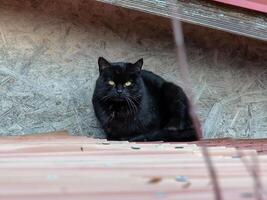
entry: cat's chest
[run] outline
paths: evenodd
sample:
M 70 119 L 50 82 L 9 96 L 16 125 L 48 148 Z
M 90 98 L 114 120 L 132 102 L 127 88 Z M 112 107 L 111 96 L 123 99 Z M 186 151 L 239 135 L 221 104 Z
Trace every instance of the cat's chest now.
M 137 117 L 126 117 L 124 118 L 118 117 L 117 118 L 115 113 L 111 115 L 113 115 L 113 119 L 110 120 L 107 124 L 106 131 L 110 134 L 116 136 L 131 136 L 135 135 L 139 132 L 143 130 L 146 126 L 144 124 L 143 127 Z
M 110 115 L 111 120 L 123 118 L 127 117 L 131 114 L 130 111 L 126 105 L 109 105 L 106 111 L 107 114 Z
M 146 131 L 149 131 L 149 128 L 153 129 L 159 125 L 160 121 L 158 113 L 156 109 L 152 109 L 140 110 L 142 109 L 134 110 L 121 109 L 119 110 L 113 110 L 111 109 L 109 121 L 108 120 L 107 126 L 110 132 L 114 132 L 115 129 L 117 133 L 118 132 L 122 132 L 125 134 L 124 135 L 128 133 L 134 133 Z

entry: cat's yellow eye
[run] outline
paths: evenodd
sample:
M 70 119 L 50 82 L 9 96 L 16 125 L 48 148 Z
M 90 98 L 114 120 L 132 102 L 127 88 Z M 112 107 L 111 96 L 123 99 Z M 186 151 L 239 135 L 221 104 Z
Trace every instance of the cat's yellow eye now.
M 114 86 L 115 84 L 115 82 L 111 80 L 109 80 L 108 83 L 109 85 Z
M 127 81 L 124 85 L 127 87 L 131 85 L 132 83 L 129 81 Z

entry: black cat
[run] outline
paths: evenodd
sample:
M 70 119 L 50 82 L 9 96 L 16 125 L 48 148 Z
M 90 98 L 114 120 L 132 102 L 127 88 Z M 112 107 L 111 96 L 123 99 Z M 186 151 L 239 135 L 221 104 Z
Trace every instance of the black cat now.
M 189 113 L 189 104 L 186 96 L 182 89 L 174 84 L 167 81 L 151 72 L 141 69 L 143 64 L 143 59 L 138 60 L 135 64 L 121 62 L 111 63 L 100 56 L 98 62 L 100 75 L 97 79 L 92 101 L 93 103 L 95 114 L 106 134 L 109 140 L 149 141 L 193 141 L 198 139 L 197 135 L 192 123 Z

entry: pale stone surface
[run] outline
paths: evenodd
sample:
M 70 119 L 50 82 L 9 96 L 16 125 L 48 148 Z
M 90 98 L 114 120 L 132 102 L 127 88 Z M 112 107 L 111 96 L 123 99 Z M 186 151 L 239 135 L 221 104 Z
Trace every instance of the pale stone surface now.
M 45 0 L 41 1 L 35 0 L 0 0 L 0 135 L 12 135 L 36 133 L 67 129 L 73 134 L 84 135 L 103 136 L 98 126 L 92 109 L 91 98 L 95 80 L 98 74 L 97 57 L 103 56 L 113 61 L 135 61 L 143 56 L 145 63 L 144 68 L 151 70 L 167 79 L 183 86 L 183 82 L 176 64 L 176 58 L 169 20 L 92 1 Z M 185 32 L 191 76 L 194 84 L 195 97 L 198 107 L 198 112 L 205 129 L 206 137 L 212 137 L 231 136 L 236 137 L 267 137 L 267 90 L 266 43 L 247 39 L 216 31 L 187 24 L 185 28 Z

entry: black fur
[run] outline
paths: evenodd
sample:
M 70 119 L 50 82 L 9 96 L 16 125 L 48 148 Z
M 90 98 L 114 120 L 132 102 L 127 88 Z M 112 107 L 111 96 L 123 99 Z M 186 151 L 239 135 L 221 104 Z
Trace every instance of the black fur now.
M 92 101 L 93 103 L 95 114 L 106 134 L 108 139 L 113 140 L 146 141 L 153 141 L 157 140 L 166 141 L 192 141 L 197 140 L 197 135 L 192 123 L 189 113 L 189 105 L 187 97 L 180 87 L 172 83 L 166 81 L 154 73 L 141 69 L 143 64 L 143 58 L 133 64 L 120 62 L 116 63 L 110 63 L 101 56 L 98 61 L 100 75 L 97 80 Z M 131 84 L 126 87 L 125 83 L 130 81 Z

